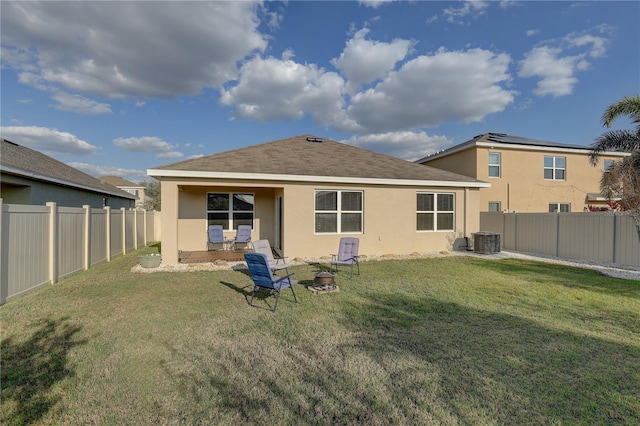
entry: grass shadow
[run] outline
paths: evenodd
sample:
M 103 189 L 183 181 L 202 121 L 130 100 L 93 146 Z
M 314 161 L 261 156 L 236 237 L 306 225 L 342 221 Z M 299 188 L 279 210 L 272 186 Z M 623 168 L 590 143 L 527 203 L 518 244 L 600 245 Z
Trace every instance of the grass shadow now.
M 640 345 L 623 344 L 553 327 L 519 316 L 482 310 L 426 296 L 381 293 L 367 290 L 358 293 L 358 297 L 344 299 L 332 318 L 309 318 L 309 322 L 296 326 L 290 311 L 262 323 L 253 331 L 270 336 L 264 340 L 230 338 L 224 343 L 206 343 L 200 359 L 194 362 L 193 351 L 185 355 L 195 367 L 172 375 L 182 389 L 181 398 L 191 407 L 184 422 L 216 423 L 231 417 L 236 423 L 326 424 L 634 424 L 640 416 L 638 372 Z M 323 327 L 323 321 L 340 324 L 339 330 L 345 330 L 349 338 L 307 332 L 310 326 Z
M 81 327 L 71 324 L 68 317 L 64 317 L 57 320 L 45 319 L 28 340 L 21 342 L 17 342 L 11 337 L 2 340 L 0 344 L 2 355 L 0 362 L 1 368 L 0 376 L 3 405 L 9 403 L 13 408 L 11 412 L 3 413 L 5 424 L 32 424 L 37 422 L 60 401 L 60 397 L 49 394 L 50 389 L 57 383 L 76 374 L 67 366 L 69 351 L 75 346 L 86 343 L 87 339 L 77 339 L 75 335 L 81 331 Z

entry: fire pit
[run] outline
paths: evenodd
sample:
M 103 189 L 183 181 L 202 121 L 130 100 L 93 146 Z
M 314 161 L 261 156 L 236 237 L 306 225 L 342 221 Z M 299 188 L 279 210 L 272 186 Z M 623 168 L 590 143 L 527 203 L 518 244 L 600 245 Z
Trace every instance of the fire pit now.
M 315 275 L 314 280 L 314 284 L 307 288 L 315 294 L 333 292 L 335 291 L 339 291 L 338 287 L 335 283 L 335 278 L 333 273 L 325 271 L 319 273 Z

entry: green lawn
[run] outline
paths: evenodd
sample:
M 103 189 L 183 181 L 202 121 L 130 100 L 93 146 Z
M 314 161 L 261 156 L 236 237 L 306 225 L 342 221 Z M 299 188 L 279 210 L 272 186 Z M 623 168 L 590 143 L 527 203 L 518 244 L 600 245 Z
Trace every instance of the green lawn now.
M 346 271 L 337 276 L 341 292 L 315 296 L 304 287 L 320 269 L 313 265 L 294 267 L 299 304 L 292 303 L 290 292 L 282 295 L 276 315 L 266 309 L 273 299 L 257 299 L 258 308 L 247 306 L 250 278 L 237 271 L 134 274 L 129 269 L 137 263 L 137 255 L 156 250 L 147 247 L 7 303 L 0 308 L 2 325 L 0 414 L 4 424 L 225 424 L 364 424 L 371 425 L 546 424 L 640 424 L 640 282 L 614 279 L 589 270 L 518 260 L 493 260 L 454 256 L 429 259 L 375 261 L 362 263 L 362 274 L 349 282 Z

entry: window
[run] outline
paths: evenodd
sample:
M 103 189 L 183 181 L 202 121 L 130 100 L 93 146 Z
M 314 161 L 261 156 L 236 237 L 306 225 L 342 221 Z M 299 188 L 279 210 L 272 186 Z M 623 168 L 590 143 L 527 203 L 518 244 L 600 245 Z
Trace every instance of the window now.
M 254 207 L 254 195 L 243 193 L 207 193 L 207 225 L 221 225 L 226 230 L 237 229 L 238 225 L 251 225 L 253 229 Z
M 315 193 L 315 233 L 362 233 L 363 227 L 363 191 L 358 191 L 317 190 Z
M 488 177 L 501 177 L 501 153 L 489 153 L 488 170 Z
M 603 169 L 606 173 L 611 168 L 613 164 L 613 160 L 604 160 L 603 163 Z
M 565 180 L 566 170 L 566 161 L 565 157 L 560 157 L 544 156 L 544 179 L 549 180 Z
M 568 203 L 550 203 L 549 206 L 549 212 L 553 213 L 564 212 L 562 213 L 569 212 L 570 212 L 570 204 Z
M 490 201 L 488 204 L 488 211 L 491 212 L 500 212 L 501 210 L 501 202 L 497 201 Z
M 424 193 L 417 193 L 417 231 L 431 231 L 454 230 L 454 194 Z

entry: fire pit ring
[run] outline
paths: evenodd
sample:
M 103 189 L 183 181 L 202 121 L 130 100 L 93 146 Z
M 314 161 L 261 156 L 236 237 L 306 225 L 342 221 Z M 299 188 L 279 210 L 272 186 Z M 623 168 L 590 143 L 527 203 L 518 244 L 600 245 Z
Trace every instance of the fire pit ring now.
M 318 273 L 314 276 L 314 283 L 307 288 L 315 294 L 324 293 L 328 293 L 336 291 L 340 291 L 338 287 L 335 283 L 335 275 L 327 271 L 322 272 Z
M 325 271 L 323 272 L 317 273 L 314 278 L 314 285 L 334 285 L 335 283 L 335 275 L 329 272 Z

